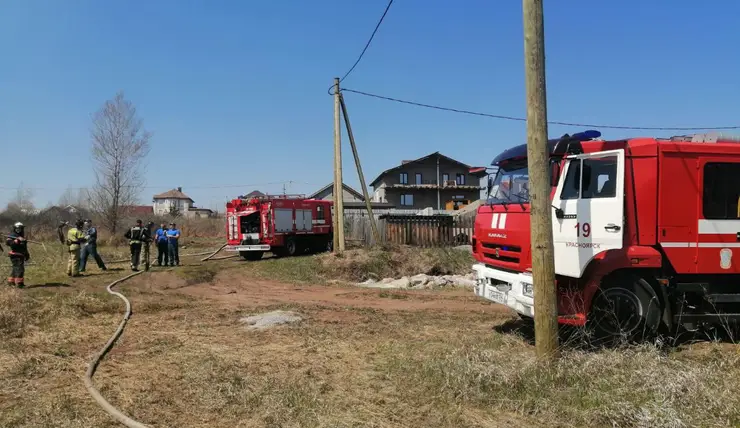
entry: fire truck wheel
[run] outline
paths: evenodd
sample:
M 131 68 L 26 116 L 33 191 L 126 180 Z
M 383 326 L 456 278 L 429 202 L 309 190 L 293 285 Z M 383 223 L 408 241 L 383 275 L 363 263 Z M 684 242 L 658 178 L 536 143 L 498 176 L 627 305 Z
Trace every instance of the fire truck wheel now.
M 659 299 L 648 282 L 638 276 L 630 275 L 618 275 L 605 278 L 600 289 L 594 297 L 589 318 L 589 323 L 598 339 L 606 339 L 610 340 L 619 339 L 630 341 L 643 340 L 655 334 L 660 325 L 662 310 Z
M 285 247 L 285 255 L 290 256 L 295 256 L 298 252 L 298 246 L 295 239 L 293 238 L 289 238 L 286 240 Z
M 263 251 L 240 251 L 240 256 L 244 259 L 248 261 L 256 261 L 261 259 L 263 255 Z

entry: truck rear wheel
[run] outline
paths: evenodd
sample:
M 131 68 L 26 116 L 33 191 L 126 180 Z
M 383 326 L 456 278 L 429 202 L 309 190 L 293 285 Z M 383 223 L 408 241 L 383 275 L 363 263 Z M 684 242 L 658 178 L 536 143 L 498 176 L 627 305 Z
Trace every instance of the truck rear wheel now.
M 295 239 L 293 238 L 289 238 L 286 240 L 285 247 L 285 255 L 290 256 L 294 256 L 297 254 L 298 250 L 298 246 Z
M 241 251 L 240 254 L 241 257 L 248 261 L 256 261 L 261 259 L 263 255 L 263 251 Z
M 662 306 L 655 292 L 648 282 L 636 275 L 615 275 L 604 279 L 601 287 L 594 297 L 589 317 L 589 325 L 593 330 L 598 340 L 608 340 L 639 341 L 651 337 L 657 332 L 661 322 Z

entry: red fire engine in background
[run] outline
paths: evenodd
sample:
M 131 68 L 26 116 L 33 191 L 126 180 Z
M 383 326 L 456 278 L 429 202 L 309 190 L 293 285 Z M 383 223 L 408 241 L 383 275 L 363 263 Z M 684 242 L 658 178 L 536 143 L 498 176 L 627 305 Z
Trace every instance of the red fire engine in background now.
M 671 331 L 678 327 L 693 329 L 705 324 L 714 324 L 740 320 L 740 252 L 740 211 L 740 138 L 709 134 L 667 138 L 635 138 L 613 141 L 601 141 L 599 131 L 587 131 L 547 142 L 551 157 L 551 201 L 559 323 L 574 325 L 593 325 L 599 334 L 633 337 L 665 328 Z M 533 291 L 531 270 L 530 221 L 526 144 L 502 152 L 492 163 L 499 170 L 489 179 L 487 203 L 479 207 L 474 226 L 473 249 L 477 262 L 473 268 L 477 275 L 476 295 L 506 305 L 525 317 L 533 317 Z
M 227 251 L 237 251 L 245 260 L 259 260 L 265 252 L 271 252 L 277 256 L 293 256 L 306 251 L 331 251 L 333 240 L 331 212 L 332 201 L 307 199 L 302 195 L 286 195 L 274 196 L 266 195 L 258 197 L 241 197 L 234 199 L 226 204 Z

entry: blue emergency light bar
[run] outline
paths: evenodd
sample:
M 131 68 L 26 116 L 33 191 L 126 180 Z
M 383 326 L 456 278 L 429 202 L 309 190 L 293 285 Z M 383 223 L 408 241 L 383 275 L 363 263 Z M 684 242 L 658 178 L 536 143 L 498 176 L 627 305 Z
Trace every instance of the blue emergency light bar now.
M 601 137 L 601 132 L 594 130 L 586 130 L 581 132 L 570 135 L 566 134 L 562 137 L 548 140 L 548 148 L 551 154 L 562 155 L 566 149 L 570 148 L 572 143 L 576 146 L 581 142 Z M 519 160 L 526 159 L 527 155 L 527 147 L 525 143 L 508 149 L 503 152 L 494 158 L 490 165 L 501 166 L 506 163 Z M 560 150 L 555 150 L 561 142 Z
M 598 138 L 602 135 L 599 131 L 595 130 L 587 130 L 582 132 L 578 133 L 572 135 L 571 138 L 578 141 L 584 141 L 593 139 Z

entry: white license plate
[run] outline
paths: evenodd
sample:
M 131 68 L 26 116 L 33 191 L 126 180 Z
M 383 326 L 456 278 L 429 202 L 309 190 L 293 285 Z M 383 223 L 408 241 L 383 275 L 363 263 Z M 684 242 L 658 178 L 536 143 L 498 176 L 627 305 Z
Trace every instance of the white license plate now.
M 505 293 L 492 289 L 489 288 L 487 291 L 488 291 L 488 297 L 489 299 L 498 303 L 505 304 L 506 302 L 506 297 Z

